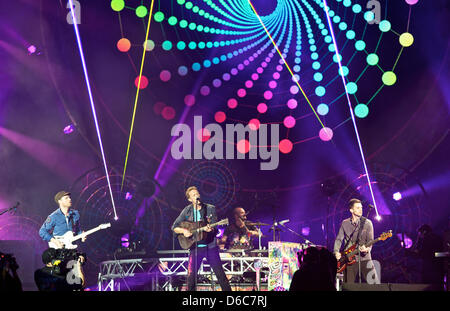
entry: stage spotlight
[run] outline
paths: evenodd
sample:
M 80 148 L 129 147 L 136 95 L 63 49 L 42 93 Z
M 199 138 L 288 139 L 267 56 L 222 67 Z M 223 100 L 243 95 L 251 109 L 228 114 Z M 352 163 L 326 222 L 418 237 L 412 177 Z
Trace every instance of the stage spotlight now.
M 36 52 L 37 49 L 36 48 L 34 45 L 30 45 L 27 50 L 28 50 L 29 54 L 30 55 Z
M 126 201 L 127 200 L 131 200 L 133 196 L 132 195 L 130 192 L 127 192 L 125 196 Z
M 64 134 L 68 135 L 68 134 L 72 133 L 75 129 L 73 125 L 71 124 L 67 126 L 63 129 Z
M 381 221 L 381 217 L 382 216 L 378 215 L 374 218 L 378 221 Z
M 302 235 L 307 236 L 309 236 L 310 232 L 310 227 L 304 227 L 301 229 Z
M 402 194 L 399 192 L 397 192 L 393 194 L 393 199 L 396 201 L 398 201 L 402 199 Z

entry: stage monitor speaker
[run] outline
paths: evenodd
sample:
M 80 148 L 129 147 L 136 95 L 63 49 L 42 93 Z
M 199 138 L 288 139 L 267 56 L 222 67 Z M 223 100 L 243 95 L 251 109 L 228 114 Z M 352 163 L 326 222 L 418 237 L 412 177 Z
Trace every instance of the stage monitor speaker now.
M 358 284 L 360 283 L 342 283 L 342 291 L 438 291 L 443 290 L 439 286 L 431 284 L 412 284 L 392 283 L 370 284 L 364 283 Z

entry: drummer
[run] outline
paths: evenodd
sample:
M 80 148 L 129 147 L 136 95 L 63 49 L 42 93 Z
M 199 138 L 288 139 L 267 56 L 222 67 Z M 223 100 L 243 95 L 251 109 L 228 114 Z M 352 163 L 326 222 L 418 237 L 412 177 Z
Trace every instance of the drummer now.
M 247 215 L 246 211 L 241 207 L 237 207 L 233 209 L 231 217 L 229 226 L 227 226 L 222 237 L 218 242 L 220 249 L 253 249 L 254 247 L 252 244 L 252 237 L 259 236 L 260 232 L 255 226 L 246 225 L 246 221 L 248 223 L 246 215 Z

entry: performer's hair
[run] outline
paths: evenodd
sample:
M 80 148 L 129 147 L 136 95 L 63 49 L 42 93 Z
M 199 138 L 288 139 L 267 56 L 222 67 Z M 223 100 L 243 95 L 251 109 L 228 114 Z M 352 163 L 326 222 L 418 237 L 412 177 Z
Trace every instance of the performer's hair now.
M 348 203 L 348 208 L 351 209 L 355 203 L 360 203 L 362 202 L 358 199 L 355 198 L 351 199 Z
M 195 186 L 191 186 L 189 187 L 188 187 L 185 193 L 187 199 L 189 199 L 189 192 L 193 190 L 197 190 L 198 191 L 197 187 Z

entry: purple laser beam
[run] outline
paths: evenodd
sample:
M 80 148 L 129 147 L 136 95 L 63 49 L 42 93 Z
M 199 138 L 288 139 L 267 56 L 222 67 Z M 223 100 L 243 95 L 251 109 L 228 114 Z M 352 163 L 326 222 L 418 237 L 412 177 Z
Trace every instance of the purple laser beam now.
M 87 69 L 84 57 L 81 40 L 79 33 L 78 27 L 76 22 L 73 23 L 80 55 L 81 60 L 87 88 L 92 112 L 99 143 L 103 162 L 104 167 L 110 195 L 115 217 L 114 218 L 116 221 L 118 218 L 115 206 L 108 170 L 102 142 L 101 135 L 99 128 L 95 107 L 89 80 L 88 75 Z M 73 21 L 76 21 L 75 15 L 73 9 L 73 1 L 69 0 L 72 18 Z
M 349 94 L 347 90 L 347 85 L 343 73 L 342 64 L 339 55 L 337 44 L 328 10 L 328 6 L 326 0 L 323 0 L 325 13 L 326 13 L 327 19 L 328 24 L 333 41 L 334 46 L 339 68 L 339 72 L 341 76 L 343 82 L 347 100 L 352 120 L 353 125 L 358 143 L 359 148 L 365 171 L 368 182 L 368 184 L 377 216 L 376 217 L 378 221 L 380 219 L 374 194 L 368 170 L 366 163 L 365 158 L 358 131 L 355 118 L 352 107 Z

